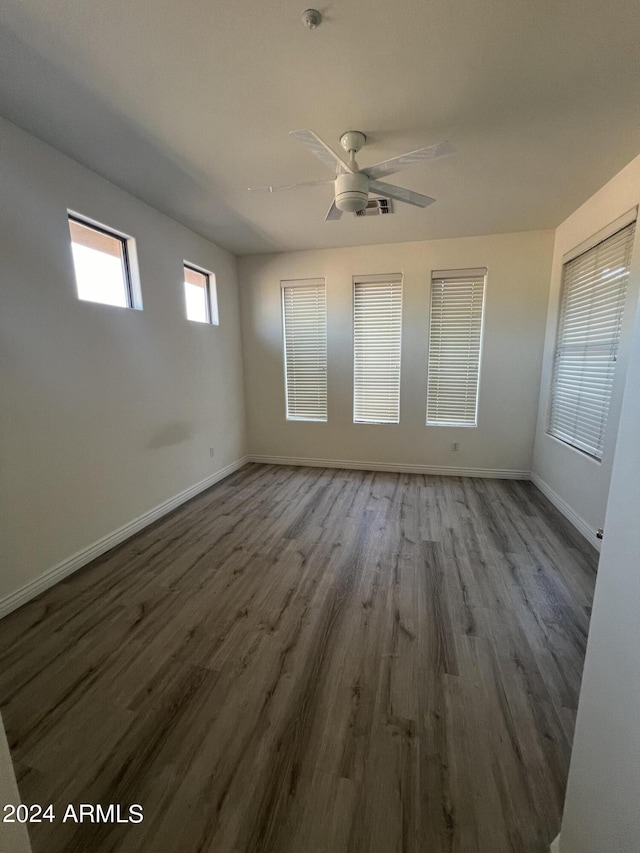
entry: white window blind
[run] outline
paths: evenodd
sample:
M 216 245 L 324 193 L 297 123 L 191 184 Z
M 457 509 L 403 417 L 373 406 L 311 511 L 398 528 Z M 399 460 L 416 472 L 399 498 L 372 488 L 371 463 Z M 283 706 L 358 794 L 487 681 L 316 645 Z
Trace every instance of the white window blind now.
M 564 265 L 558 330 L 553 369 L 549 431 L 551 435 L 600 460 L 602 456 L 607 419 L 613 383 L 635 226 L 633 222 Z
M 281 282 L 284 338 L 286 416 L 288 420 L 327 421 L 327 339 L 326 290 L 324 278 Z
M 426 425 L 441 425 L 475 427 L 477 423 L 478 394 L 486 268 L 464 270 L 432 271 L 428 358 L 427 409 Z
M 402 278 L 400 274 L 384 276 L 354 277 L 354 423 L 399 423 L 402 301 Z

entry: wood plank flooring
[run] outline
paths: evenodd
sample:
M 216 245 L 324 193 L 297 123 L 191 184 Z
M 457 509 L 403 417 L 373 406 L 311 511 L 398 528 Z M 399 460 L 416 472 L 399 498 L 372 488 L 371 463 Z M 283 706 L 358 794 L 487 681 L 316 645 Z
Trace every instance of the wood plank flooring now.
M 34 853 L 531 853 L 545 853 L 559 826 L 598 555 L 530 483 L 256 465 L 249 465 L 0 622 L 0 702 L 24 803 L 55 803 L 57 821 L 29 826 Z M 142 824 L 61 823 L 66 803 L 142 804 Z

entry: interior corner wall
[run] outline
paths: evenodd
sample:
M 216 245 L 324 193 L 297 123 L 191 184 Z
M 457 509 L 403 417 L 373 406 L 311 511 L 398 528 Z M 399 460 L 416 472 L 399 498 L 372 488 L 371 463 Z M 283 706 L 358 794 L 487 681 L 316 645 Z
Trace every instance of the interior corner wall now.
M 235 257 L 4 120 L 0 120 L 1 155 L 0 162 L 0 545 L 0 600 L 33 582 L 57 564 L 241 459 L 246 452 L 242 358 Z M 77 299 L 67 219 L 68 208 L 135 237 L 144 310 L 140 311 L 84 302 Z M 181 268 L 185 259 L 216 273 L 220 323 L 217 327 L 186 320 Z
M 553 231 L 501 235 L 240 257 L 239 263 L 250 455 L 262 458 L 306 459 L 394 466 L 404 469 L 423 466 L 519 476 L 528 475 L 531 465 L 553 241 Z M 431 270 L 488 267 L 477 428 L 425 426 L 428 325 Z M 396 425 L 353 424 L 353 377 L 352 276 L 362 274 L 382 274 L 403 272 L 403 303 L 400 424 Z M 286 421 L 285 404 L 280 280 L 324 276 L 327 286 L 328 350 L 328 423 Z M 319 227 L 332 228 L 336 223 L 319 223 Z M 459 443 L 459 451 L 452 451 L 453 442 Z
M 6 810 L 8 805 L 18 807 L 21 803 L 13 764 L 2 719 L 0 717 L 0 802 L 3 806 L 3 816 L 10 817 Z M 33 853 L 27 830 L 27 825 L 24 823 L 2 820 L 0 824 L 0 850 L 10 851 L 10 853 Z
M 602 461 L 597 461 L 547 434 L 549 415 L 551 380 L 559 310 L 563 256 L 640 203 L 640 155 L 628 165 L 562 223 L 556 230 L 541 381 L 541 389 L 532 472 L 535 480 L 572 512 L 582 530 L 593 533 L 605 525 L 605 515 L 629 352 L 629 348 L 640 283 L 640 231 L 636 232 L 630 276 Z

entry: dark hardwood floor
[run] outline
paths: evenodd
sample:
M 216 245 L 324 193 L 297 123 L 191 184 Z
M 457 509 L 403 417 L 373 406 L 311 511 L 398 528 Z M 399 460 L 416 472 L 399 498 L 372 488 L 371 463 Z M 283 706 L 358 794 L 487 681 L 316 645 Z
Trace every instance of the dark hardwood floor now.
M 545 853 L 559 826 L 597 562 L 596 553 L 530 483 L 255 465 L 250 465 L 53 588 L 0 623 L 0 699 L 23 802 L 56 805 L 56 822 L 30 825 L 34 853 L 408 853 Z M 66 803 L 142 804 L 142 824 L 62 824 Z

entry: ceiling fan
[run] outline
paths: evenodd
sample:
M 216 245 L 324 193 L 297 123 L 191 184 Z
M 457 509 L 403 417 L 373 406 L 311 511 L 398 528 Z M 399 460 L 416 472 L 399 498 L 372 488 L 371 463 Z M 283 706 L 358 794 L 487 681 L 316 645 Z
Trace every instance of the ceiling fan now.
M 369 192 L 405 203 L 424 208 L 436 200 L 419 193 L 378 180 L 381 177 L 392 174 L 424 160 L 434 159 L 455 153 L 455 149 L 446 141 L 407 153 L 361 170 L 354 157 L 362 148 L 366 141 L 365 133 L 357 131 L 348 131 L 341 136 L 340 143 L 348 156 L 347 160 L 343 159 L 312 130 L 290 131 L 291 136 L 301 142 L 319 159 L 335 173 L 335 179 L 311 181 L 281 186 L 271 186 L 260 188 L 249 188 L 250 191 L 262 190 L 272 192 L 322 184 L 335 183 L 335 196 L 324 220 L 335 220 L 340 218 L 343 212 L 357 213 L 367 206 Z

